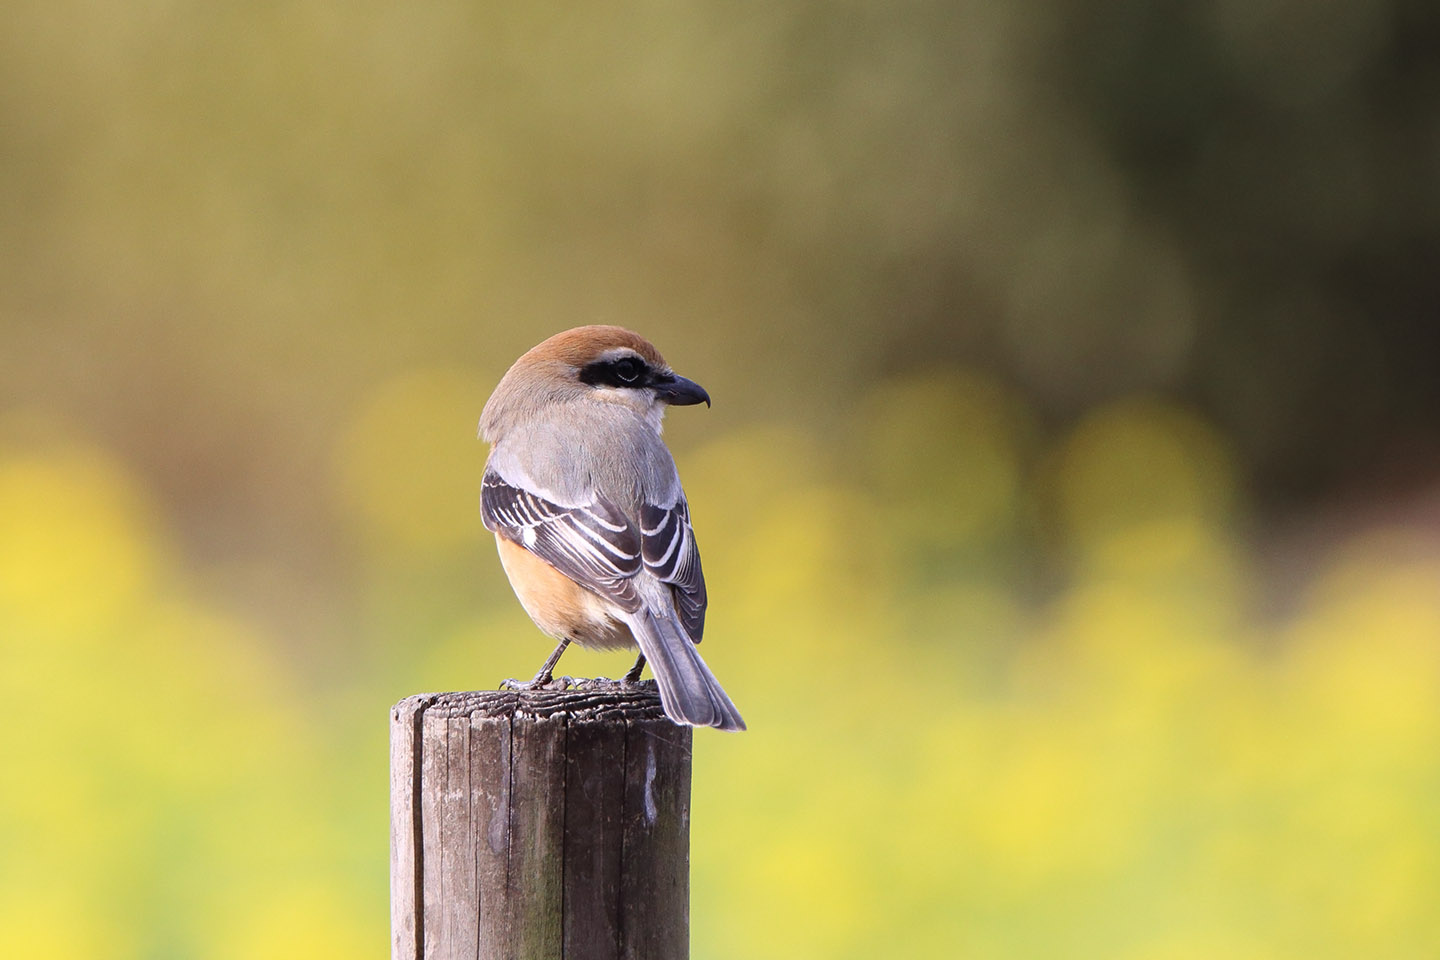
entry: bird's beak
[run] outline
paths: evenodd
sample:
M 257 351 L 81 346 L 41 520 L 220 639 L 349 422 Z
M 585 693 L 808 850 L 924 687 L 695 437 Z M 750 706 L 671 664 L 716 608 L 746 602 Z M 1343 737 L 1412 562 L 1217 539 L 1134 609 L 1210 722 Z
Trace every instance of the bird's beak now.
M 657 397 L 667 404 L 676 405 L 691 405 L 703 402 L 709 407 L 711 403 L 711 399 L 703 387 L 691 380 L 674 374 L 668 374 L 656 379 L 652 385 Z

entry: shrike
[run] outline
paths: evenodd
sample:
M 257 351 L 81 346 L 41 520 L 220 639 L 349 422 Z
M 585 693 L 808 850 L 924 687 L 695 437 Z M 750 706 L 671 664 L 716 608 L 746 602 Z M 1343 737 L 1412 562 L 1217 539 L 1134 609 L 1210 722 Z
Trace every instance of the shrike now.
M 653 345 L 628 329 L 600 325 L 575 328 L 553 336 L 521 356 L 503 377 L 483 409 L 479 433 L 491 446 L 482 485 L 481 507 L 484 526 L 495 534 L 501 563 L 521 604 L 539 628 L 560 643 L 531 682 L 508 684 L 524 690 L 544 685 L 569 642 L 601 648 L 638 647 L 641 655 L 625 680 L 636 682 L 647 660 L 655 676 L 666 714 L 677 723 L 743 731 L 745 723 L 695 648 L 703 634 L 707 594 L 686 500 L 672 456 L 660 436 L 666 406 L 711 403 L 701 386 L 674 373 Z

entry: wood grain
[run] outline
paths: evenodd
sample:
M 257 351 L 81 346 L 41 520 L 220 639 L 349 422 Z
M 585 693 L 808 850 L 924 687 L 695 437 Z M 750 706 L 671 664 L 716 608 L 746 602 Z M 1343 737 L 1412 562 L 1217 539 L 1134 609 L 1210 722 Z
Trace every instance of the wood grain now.
M 681 960 L 688 956 L 688 858 L 691 730 L 668 721 L 653 689 L 616 691 L 479 692 L 420 695 L 398 703 L 391 713 L 391 891 L 393 960 Z

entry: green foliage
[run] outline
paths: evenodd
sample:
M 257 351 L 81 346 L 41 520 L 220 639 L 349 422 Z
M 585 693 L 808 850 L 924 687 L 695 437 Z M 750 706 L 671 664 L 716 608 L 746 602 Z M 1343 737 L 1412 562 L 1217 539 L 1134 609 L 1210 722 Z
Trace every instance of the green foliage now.
M 821 469 L 843 458 L 785 426 L 737 429 L 682 456 L 715 600 L 705 652 L 751 722 L 745 736 L 697 735 L 694 817 L 694 937 L 696 957 L 1033 956 L 1412 956 L 1438 933 L 1429 903 L 1440 840 L 1432 820 L 1440 741 L 1440 607 L 1434 562 L 1415 558 L 1399 535 L 1362 537 L 1322 564 L 1291 615 L 1265 622 L 1246 611 L 1253 564 L 1233 541 L 1235 492 L 1224 442 L 1190 413 L 1138 400 L 1099 411 L 1051 449 L 1033 443 L 1019 402 L 970 377 L 888 383 L 860 405 L 844 470 Z M 336 443 L 336 479 L 380 608 L 318 680 L 284 658 L 281 638 L 205 596 L 133 475 L 101 450 L 67 439 L 34 440 L 0 453 L 0 681 L 11 719 L 0 727 L 9 774 L 0 786 L 0 954 L 30 957 L 384 955 L 385 705 L 413 689 L 473 685 L 532 670 L 547 646 L 504 593 L 455 609 L 413 584 L 416 571 L 460 567 L 463 579 L 498 580 L 497 566 L 432 533 L 451 507 L 430 472 L 476 474 L 471 438 L 432 428 L 453 414 L 455 374 L 415 372 L 379 388 Z M 1024 515 L 1043 515 L 1067 565 L 1061 590 L 1037 603 L 1008 576 Z M 614 655 L 576 654 L 567 670 L 616 674 L 627 665 Z M 937 478 L 907 498 L 904 479 Z M 405 622 L 444 624 L 434 631 L 397 630 Z

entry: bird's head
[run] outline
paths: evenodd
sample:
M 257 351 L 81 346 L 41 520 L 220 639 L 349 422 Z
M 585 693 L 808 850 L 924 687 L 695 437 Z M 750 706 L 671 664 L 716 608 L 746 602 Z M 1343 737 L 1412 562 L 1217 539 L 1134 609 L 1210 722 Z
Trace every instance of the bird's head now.
M 521 356 L 501 380 L 482 415 L 482 433 L 488 438 L 512 406 L 549 402 L 584 401 L 615 404 L 631 410 L 659 430 L 666 406 L 711 403 L 708 393 L 697 383 L 675 373 L 650 341 L 623 327 L 603 325 L 577 327 L 550 337 Z

